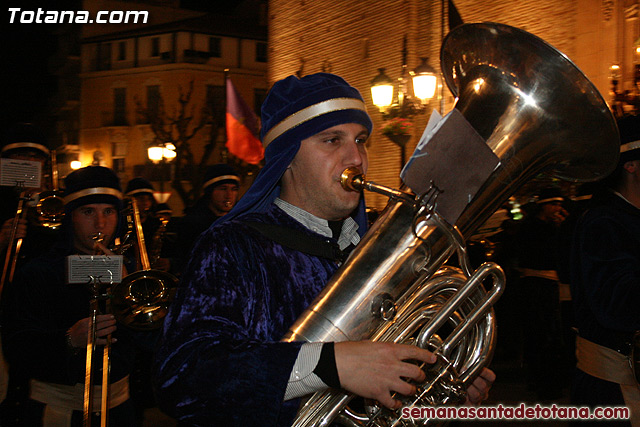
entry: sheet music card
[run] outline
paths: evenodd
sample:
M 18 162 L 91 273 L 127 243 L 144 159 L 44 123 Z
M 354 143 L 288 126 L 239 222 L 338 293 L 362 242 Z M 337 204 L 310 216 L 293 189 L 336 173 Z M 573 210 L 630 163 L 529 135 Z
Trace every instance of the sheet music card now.
M 0 185 L 5 186 L 20 186 L 24 188 L 40 188 L 41 184 L 41 173 L 42 166 L 41 162 L 35 161 L 11 159 L 7 158 L 2 158 L 0 161 Z
M 484 140 L 466 120 L 460 112 L 455 108 L 443 118 L 434 111 L 413 155 L 402 170 L 401 177 L 404 183 L 417 195 L 424 195 L 429 189 L 432 181 L 442 192 L 438 195 L 435 209 L 438 214 L 449 223 L 454 225 L 466 207 L 486 180 L 499 164 L 499 159 L 486 144 Z
M 90 282 L 92 278 L 98 278 L 102 284 L 120 283 L 122 281 L 123 259 L 123 255 L 72 255 L 67 257 L 67 263 L 66 268 L 68 284 L 85 284 Z

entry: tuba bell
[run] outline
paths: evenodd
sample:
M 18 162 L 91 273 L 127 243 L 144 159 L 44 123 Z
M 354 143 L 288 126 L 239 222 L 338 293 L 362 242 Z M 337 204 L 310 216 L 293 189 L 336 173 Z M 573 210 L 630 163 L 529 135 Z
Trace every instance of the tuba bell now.
M 312 342 L 369 340 L 413 344 L 431 350 L 438 358 L 436 365 L 424 367 L 428 380 L 416 385 L 418 392 L 415 396 L 394 396 L 403 402 L 403 407 L 454 404 L 464 401 L 466 388 L 491 360 L 495 341 L 495 319 L 492 307 L 501 294 L 505 275 L 497 264 L 485 263 L 473 272 L 469 264 L 464 240 L 525 182 L 544 171 L 570 181 L 592 181 L 606 176 L 616 165 L 619 145 L 616 123 L 604 100 L 595 87 L 567 57 L 539 38 L 519 29 L 496 23 L 462 24 L 447 35 L 441 49 L 441 65 L 448 87 L 457 98 L 455 106 L 480 135 L 499 160 L 498 165 L 465 208 L 455 225 L 449 224 L 437 213 L 437 193 L 419 197 L 405 190 L 389 189 L 368 181 L 356 171 L 344 171 L 342 179 L 343 186 L 354 191 L 369 190 L 388 195 L 391 200 L 346 262 L 342 265 L 316 299 L 291 327 L 283 340 Z M 402 419 L 402 409 L 391 410 L 366 400 L 363 414 L 347 406 L 354 396 L 344 391 L 331 389 L 314 395 L 300 408 L 294 426 L 324 426 L 334 422 L 350 426 L 406 426 L 438 424 L 437 420 Z M 454 251 L 458 256 L 460 268 L 443 266 Z

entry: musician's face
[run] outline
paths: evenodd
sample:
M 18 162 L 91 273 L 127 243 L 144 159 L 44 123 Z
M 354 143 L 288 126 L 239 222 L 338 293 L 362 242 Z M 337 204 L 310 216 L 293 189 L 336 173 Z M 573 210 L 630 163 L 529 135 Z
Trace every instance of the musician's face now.
M 150 210 L 153 206 L 154 200 L 152 194 L 142 193 L 134 196 L 140 212 L 141 214 L 146 215 Z
M 366 172 L 368 165 L 368 161 L 365 143 L 369 136 L 367 129 L 362 125 L 355 123 L 349 123 L 332 127 L 302 141 L 301 146 L 290 166 L 283 176 L 281 198 L 286 201 L 307 211 L 318 217 L 329 220 L 337 220 L 345 218 L 357 207 L 360 199 L 360 193 L 344 190 L 340 183 L 340 178 L 343 171 L 349 167 L 357 167 L 362 173 Z
M 223 216 L 231 210 L 237 200 L 239 188 L 237 184 L 233 183 L 223 183 L 214 187 L 211 193 L 209 205 L 210 209 L 218 216 Z
M 84 205 L 77 208 L 72 212 L 72 217 L 74 236 L 74 244 L 77 251 L 86 254 L 94 254 L 95 242 L 94 237 L 97 233 L 101 233 L 104 237 L 103 243 L 106 247 L 113 240 L 118 222 L 118 212 L 115 206 L 111 204 L 97 203 Z

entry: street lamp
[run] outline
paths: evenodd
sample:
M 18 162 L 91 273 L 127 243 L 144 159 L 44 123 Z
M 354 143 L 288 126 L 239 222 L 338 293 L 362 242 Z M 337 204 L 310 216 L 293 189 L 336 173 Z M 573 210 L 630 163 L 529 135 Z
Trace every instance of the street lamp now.
M 378 68 L 379 73 L 372 81 L 371 86 L 372 100 L 374 105 L 381 109 L 391 106 L 393 99 L 393 94 L 394 90 L 393 81 L 385 73 L 385 68 Z
M 378 108 L 386 119 L 396 117 L 410 117 L 425 110 L 427 101 L 435 96 L 437 85 L 437 73 L 428 63 L 428 58 L 421 58 L 421 64 L 413 71 L 409 73 L 412 77 L 413 95 L 408 91 L 408 80 L 405 75 L 407 51 L 407 39 L 406 34 L 403 41 L 402 62 L 402 68 L 401 75 L 398 79 L 398 90 L 394 89 L 394 82 L 385 72 L 385 68 L 378 68 L 378 74 L 371 82 L 372 101 Z
M 412 72 L 414 92 L 415 96 L 424 102 L 432 98 L 435 94 L 437 83 L 437 76 L 436 72 L 428 63 L 428 58 L 423 57 L 421 60 L 421 64 Z
M 411 126 L 410 117 L 425 111 L 429 100 L 435 96 L 437 85 L 437 73 L 428 63 L 428 58 L 421 58 L 421 64 L 413 71 L 409 72 L 412 78 L 411 85 L 413 89 L 413 94 L 408 90 L 409 82 L 406 75 L 407 63 L 407 36 L 405 35 L 403 41 L 401 76 L 397 79 L 397 91 L 394 87 L 394 82 L 385 72 L 385 68 L 378 68 L 378 74 L 371 82 L 371 88 L 372 101 L 378 108 L 386 122 L 383 128 L 383 134 L 401 148 L 400 158 L 401 169 L 404 165 L 406 156 L 406 145 L 411 136 L 410 130 Z
M 161 163 L 161 174 L 160 189 L 162 201 L 158 201 L 160 203 L 166 202 L 167 196 L 165 199 L 164 185 L 166 174 L 166 168 L 169 162 L 176 157 L 176 149 L 175 145 L 169 142 L 148 147 L 148 158 L 155 164 Z

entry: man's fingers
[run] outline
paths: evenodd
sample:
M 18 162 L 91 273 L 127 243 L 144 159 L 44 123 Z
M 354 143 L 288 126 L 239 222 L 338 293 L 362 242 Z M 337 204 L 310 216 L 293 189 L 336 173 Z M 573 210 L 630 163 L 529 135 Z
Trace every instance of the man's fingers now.
M 95 249 L 105 255 L 113 255 L 113 252 L 109 249 L 101 242 L 95 242 Z
M 467 398 L 469 402 L 473 404 L 480 403 L 482 399 L 482 395 L 479 391 L 478 389 L 473 386 L 472 386 L 467 389 Z
M 95 342 L 95 345 L 98 346 L 105 346 L 107 343 L 107 339 L 105 338 L 97 338 Z M 111 341 L 113 345 L 113 343 L 117 342 L 117 339 L 113 337 Z
M 435 363 L 437 361 L 437 357 L 432 353 L 419 347 L 406 344 L 408 345 L 401 345 L 397 347 L 398 357 L 402 360 L 409 360 L 409 359 L 422 361 L 431 364 Z
M 490 384 L 493 384 L 496 378 L 496 374 L 491 370 L 486 368 L 484 368 L 480 374 L 480 378 L 481 378 Z
M 402 365 L 399 376 L 402 377 L 414 380 L 418 382 L 422 382 L 426 379 L 426 375 L 422 369 L 418 366 L 412 363 L 407 362 Z
M 393 399 L 390 394 L 385 394 L 387 395 L 380 396 L 380 398 L 376 399 L 380 404 L 388 408 L 393 409 L 399 409 L 402 405 L 402 403 L 398 400 Z
M 417 390 L 415 386 L 406 382 L 407 381 L 398 380 L 390 387 L 392 391 L 394 391 L 406 396 L 409 396 L 415 394 Z

